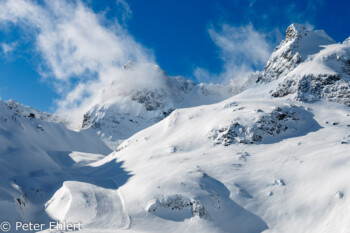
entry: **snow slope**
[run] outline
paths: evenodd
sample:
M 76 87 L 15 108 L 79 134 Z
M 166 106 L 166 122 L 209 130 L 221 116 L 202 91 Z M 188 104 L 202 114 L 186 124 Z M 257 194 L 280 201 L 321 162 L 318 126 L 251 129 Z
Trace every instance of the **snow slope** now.
M 175 111 L 166 119 L 131 138 L 123 144 L 118 152 L 114 152 L 109 158 L 125 161 L 125 168 L 132 171 L 133 176 L 120 189 L 132 220 L 131 229 L 137 232 L 154 232 L 160 229 L 167 232 L 263 232 L 322 232 L 345 232 L 350 229 L 346 211 L 349 200 L 347 196 L 350 187 L 347 181 L 349 153 L 348 141 L 350 120 L 348 107 L 341 105 L 322 102 L 311 105 L 295 102 L 286 103 L 272 99 L 261 101 L 243 94 L 219 104 Z M 284 127 L 292 125 L 291 132 L 285 131 L 270 133 L 274 124 L 266 124 L 261 133 L 262 138 L 260 142 L 246 143 L 238 134 L 230 144 L 217 144 L 211 133 L 237 123 L 246 128 L 254 129 L 258 123 L 256 111 L 267 118 L 274 114 L 276 107 L 292 111 L 296 108 L 303 112 L 305 125 L 297 120 L 280 119 L 279 123 Z
M 307 73 L 316 77 L 321 73 L 339 76 L 342 81 L 348 84 L 347 73 L 343 66 L 348 56 L 348 44 L 336 44 L 320 47 L 333 41 L 322 31 L 310 32 L 300 25 L 292 25 L 287 31 L 287 39 L 276 50 L 262 75 L 270 78 L 264 80 L 260 78 L 255 86 L 238 95 L 218 104 L 174 111 L 163 121 L 140 132 L 123 143 L 106 160 L 124 161 L 125 169 L 133 172 L 128 182 L 119 189 L 122 194 L 131 219 L 130 232 L 323 232 L 348 232 L 350 228 L 347 212 L 349 186 L 347 180 L 349 155 L 348 151 L 350 118 L 350 112 L 341 94 L 332 99 L 323 94 L 317 95 L 307 89 L 300 89 L 299 94 L 315 96 L 312 102 L 293 93 L 281 96 L 274 95 L 272 90 L 280 89 L 288 90 L 280 84 L 293 75 L 296 81 Z M 285 67 L 284 56 L 279 50 L 289 46 L 293 44 L 295 58 L 300 56 L 299 61 L 289 67 L 286 73 L 276 76 L 266 74 L 270 67 Z M 336 65 L 321 57 L 328 53 L 335 54 Z M 316 86 L 323 92 L 332 82 Z M 291 35 L 291 27 L 296 35 L 312 34 L 306 38 Z M 314 82 L 317 78 L 312 78 L 309 82 Z M 329 100 L 343 104 L 324 101 Z M 320 43 L 310 43 L 315 40 Z
M 346 232 L 350 228 L 347 216 L 348 194 L 350 187 L 347 181 L 349 154 L 349 138 L 350 112 L 347 106 L 323 101 L 311 104 L 292 100 L 287 102 L 283 99 L 276 99 L 264 92 L 259 84 L 252 89 L 218 104 L 174 111 L 169 117 L 155 125 L 138 133 L 119 146 L 118 150 L 100 161 L 100 164 L 123 161 L 123 168 L 131 172 L 127 182 L 118 189 L 125 205 L 130 221 L 127 231 L 132 232 Z M 91 225 L 88 217 L 84 217 L 87 221 L 84 232 L 114 232 L 118 227 L 103 228 L 97 223 Z M 237 130 L 242 134 L 227 136 L 231 125 L 238 125 L 247 130 Z M 230 143 L 217 143 L 217 136 L 231 139 Z M 80 214 L 85 216 L 85 207 L 75 207 L 75 211 L 81 210 Z M 99 206 L 97 211 L 107 212 L 110 207 Z M 52 198 L 56 199 L 66 189 L 62 188 Z M 119 173 L 110 169 L 109 176 Z M 62 218 L 57 219 L 70 221 L 71 217 Z M 246 132 L 251 132 L 255 130 L 257 137 Z M 261 122 L 266 122 L 258 131 Z M 58 206 L 65 207 L 65 201 Z M 80 188 L 79 193 L 86 188 Z
M 348 98 L 349 75 L 348 71 L 349 43 L 336 44 L 322 31 L 311 31 L 300 25 L 291 25 L 287 30 L 286 39 L 277 47 L 256 83 L 246 90 L 221 102 L 209 105 L 198 105 L 214 101 L 211 94 L 199 96 L 195 86 L 182 89 L 188 81 L 181 79 L 168 79 L 175 84 L 173 95 L 170 89 L 154 89 L 125 95 L 126 102 L 115 100 L 97 106 L 85 117 L 86 128 L 78 132 L 68 130 L 52 115 L 38 112 L 14 103 L 1 102 L 0 160 L 3 177 L 0 184 L 0 218 L 12 222 L 17 220 L 47 223 L 51 220 L 82 224 L 82 232 L 209 232 L 257 233 L 304 232 L 314 233 L 349 232 L 350 185 L 348 181 L 350 157 L 350 113 Z M 111 142 L 121 138 L 120 129 L 138 132 L 118 144 L 116 150 L 106 156 L 110 151 L 99 138 Z M 110 125 L 113 120 L 119 121 L 116 128 Z M 60 232 L 45 228 L 42 232 Z M 196 103 L 186 100 L 192 96 Z M 163 113 L 169 106 L 173 110 Z M 130 124 L 136 119 L 139 124 Z

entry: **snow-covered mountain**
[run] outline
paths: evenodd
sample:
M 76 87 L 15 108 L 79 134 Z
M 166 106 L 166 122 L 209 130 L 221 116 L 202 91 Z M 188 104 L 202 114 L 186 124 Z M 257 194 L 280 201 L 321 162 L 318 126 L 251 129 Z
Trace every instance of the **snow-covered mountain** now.
M 196 85 L 191 81 L 187 80 L 182 77 L 170 77 L 161 69 L 157 65 L 149 64 L 140 65 L 129 62 L 124 68 L 125 76 L 130 76 L 134 77 L 140 75 L 139 70 L 147 70 L 148 78 L 151 80 L 149 85 L 133 85 L 132 87 L 120 88 L 120 83 L 112 82 L 108 87 L 103 90 L 103 96 L 108 96 L 107 100 L 103 98 L 84 114 L 82 121 L 82 128 L 94 130 L 113 150 L 117 147 L 121 141 L 126 139 L 139 131 L 144 129 L 158 122 L 166 117 L 173 111 L 178 108 L 186 108 L 201 105 L 217 103 L 233 95 L 240 90 L 235 90 L 232 84 L 227 85 L 213 84 L 202 84 Z
M 157 67 L 151 67 L 164 83 L 156 88 L 124 90 L 108 103 L 101 102 L 85 114 L 82 131 L 76 132 L 64 127 L 57 116 L 40 112 L 13 102 L 1 102 L 0 135 L 2 176 L 0 186 L 0 208 L 10 211 L 0 211 L 0 217 L 13 224 L 17 220 L 47 224 L 43 232 L 58 232 L 47 229 L 49 220 L 71 223 L 81 223 L 83 232 L 225 232 L 249 233 L 312 232 L 322 233 L 350 231 L 350 224 L 348 216 L 350 202 L 349 167 L 350 122 L 349 95 L 350 40 L 337 44 L 324 32 L 309 30 L 305 26 L 294 24 L 287 29 L 286 38 L 275 50 L 254 84 L 242 92 L 219 103 L 226 96 L 232 94 L 232 87 L 208 85 L 198 85 L 179 77 L 169 77 Z M 109 149 L 99 138 L 118 148 L 107 156 Z M 114 92 L 112 87 L 104 92 Z M 124 69 L 133 69 L 131 64 Z

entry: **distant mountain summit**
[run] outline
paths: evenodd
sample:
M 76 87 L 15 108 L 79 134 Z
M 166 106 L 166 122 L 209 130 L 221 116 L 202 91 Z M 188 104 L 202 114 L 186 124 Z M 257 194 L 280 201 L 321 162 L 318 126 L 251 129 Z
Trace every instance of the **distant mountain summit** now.
M 157 65 L 151 64 L 145 64 L 141 65 L 130 62 L 124 66 L 124 71 L 126 76 L 130 76 L 139 75 L 138 70 L 147 70 L 151 84 L 145 85 L 135 85 L 121 89 L 117 86 L 121 84 L 112 82 L 110 86 L 103 91 L 110 96 L 107 101 L 102 101 L 94 106 L 84 114 L 82 121 L 82 129 L 88 129 L 96 131 L 107 144 L 112 148 L 116 148 L 120 141 L 128 138 L 137 132 L 154 124 L 165 118 L 173 111 L 178 108 L 183 108 L 216 103 L 221 101 L 233 95 L 235 91 L 230 85 L 226 86 L 217 84 L 196 84 L 179 76 L 175 77 L 171 77 Z

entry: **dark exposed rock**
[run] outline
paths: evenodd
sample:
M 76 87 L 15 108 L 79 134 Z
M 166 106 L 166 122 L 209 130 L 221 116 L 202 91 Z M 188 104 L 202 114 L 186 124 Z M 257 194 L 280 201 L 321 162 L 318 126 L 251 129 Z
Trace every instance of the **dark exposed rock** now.
M 214 139 L 215 144 L 220 144 L 227 146 L 237 143 L 249 144 L 258 143 L 272 143 L 277 142 L 285 137 L 292 137 L 298 135 L 303 132 L 307 125 L 314 125 L 316 130 L 319 126 L 312 118 L 312 114 L 302 108 L 294 106 L 289 107 L 285 106 L 283 107 L 276 107 L 272 112 L 263 114 L 259 116 L 253 125 L 246 126 L 238 122 L 234 122 L 228 126 L 211 132 L 208 137 Z
M 175 212 L 178 211 L 182 211 L 186 210 L 190 211 L 190 212 L 192 216 L 191 217 L 195 216 L 199 216 L 201 218 L 206 217 L 207 213 L 204 207 L 200 201 L 198 200 L 191 200 L 180 195 L 176 195 L 167 196 L 157 200 L 156 203 L 152 204 L 148 209 L 148 212 L 155 213 L 161 208 L 169 209 L 170 210 Z
M 314 102 L 320 99 L 324 99 L 335 102 L 345 104 L 350 106 L 350 82 L 343 79 L 338 75 L 331 74 L 317 75 L 309 74 L 311 75 L 305 75 L 301 77 L 291 77 L 286 79 L 277 86 L 276 90 L 272 94 L 273 97 L 283 97 L 290 94 L 296 94 L 295 97 L 296 100 L 307 102 Z
M 160 101 L 163 99 L 164 99 L 164 94 L 160 93 L 156 91 L 144 91 L 140 92 L 137 92 L 133 95 L 132 95 L 131 99 L 138 102 L 144 105 L 147 111 L 154 111 L 163 108 L 165 105 L 166 104 Z

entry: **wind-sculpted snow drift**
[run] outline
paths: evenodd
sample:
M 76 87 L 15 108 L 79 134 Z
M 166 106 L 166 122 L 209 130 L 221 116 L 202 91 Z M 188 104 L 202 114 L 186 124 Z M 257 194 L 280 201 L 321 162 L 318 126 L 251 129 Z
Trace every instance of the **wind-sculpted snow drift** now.
M 349 166 L 350 111 L 349 106 L 349 73 L 350 45 L 348 40 L 338 45 L 322 31 L 312 31 L 303 26 L 294 24 L 287 29 L 286 38 L 273 52 L 264 70 L 260 73 L 256 83 L 244 91 L 219 103 L 229 95 L 229 87 L 210 85 L 196 85 L 182 78 L 170 78 L 158 67 L 154 67 L 155 71 L 167 85 L 156 88 L 125 90 L 109 102 L 101 102 L 88 111 L 82 120 L 83 128 L 78 132 L 69 130 L 61 123 L 60 116 L 45 113 L 11 102 L 0 102 L 0 160 L 2 177 L 0 183 L 0 220 L 46 223 L 53 220 L 63 222 L 82 222 L 82 232 L 216 232 L 251 233 L 308 232 L 321 233 L 350 231 L 348 215 L 350 203 Z M 115 149 L 113 152 L 100 139 Z M 45 227 L 44 232 L 56 232 Z

